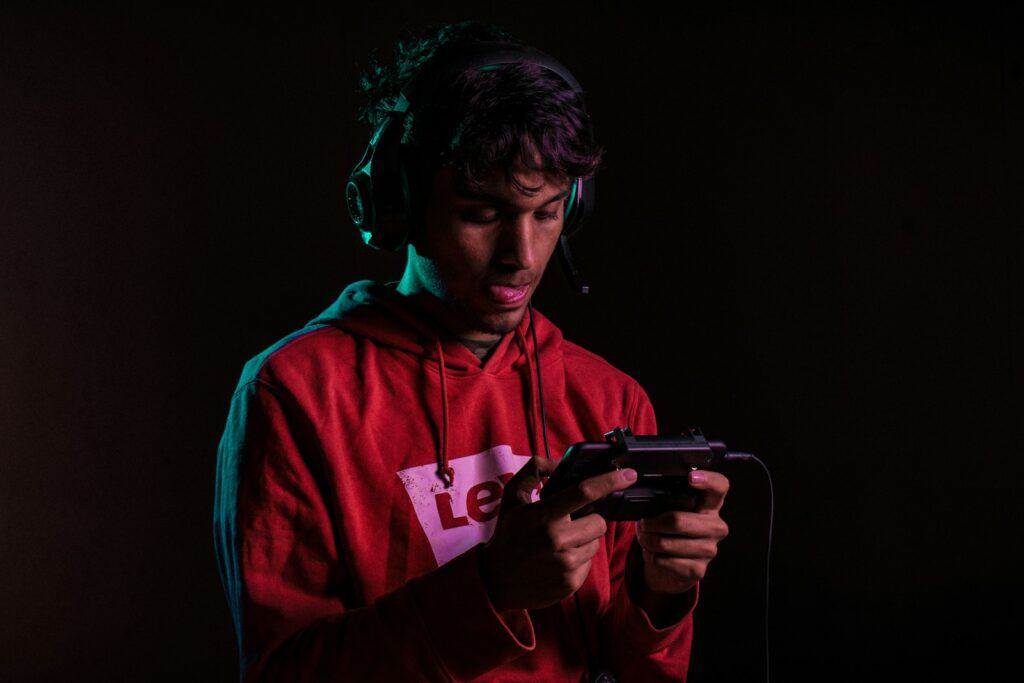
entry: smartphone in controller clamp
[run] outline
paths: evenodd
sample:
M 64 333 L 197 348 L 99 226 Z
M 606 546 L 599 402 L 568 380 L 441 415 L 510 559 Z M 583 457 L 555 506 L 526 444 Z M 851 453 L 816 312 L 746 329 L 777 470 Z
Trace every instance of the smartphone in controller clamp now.
M 618 427 L 604 434 L 605 442 L 580 442 L 570 446 L 556 468 L 541 490 L 539 497 L 543 500 L 586 479 L 615 469 L 632 468 L 638 472 L 637 481 L 628 488 L 614 492 L 572 513 L 573 520 L 595 512 L 608 520 L 637 520 L 654 516 L 669 510 L 694 511 L 699 504 L 703 493 L 689 485 L 689 472 L 699 469 L 714 470 L 721 462 L 751 459 L 750 454 L 729 452 L 724 442 L 707 440 L 699 428 L 690 428 L 678 436 L 633 435 L 629 427 Z

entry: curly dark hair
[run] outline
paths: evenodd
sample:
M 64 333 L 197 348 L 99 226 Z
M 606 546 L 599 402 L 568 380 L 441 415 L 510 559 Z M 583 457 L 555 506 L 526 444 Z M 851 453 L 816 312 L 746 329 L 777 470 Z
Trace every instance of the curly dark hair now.
M 439 90 L 431 102 L 413 103 L 413 115 L 407 117 L 402 144 L 412 150 L 419 178 L 417 206 L 423 206 L 427 172 L 431 178 L 437 167 L 451 165 L 464 186 L 479 192 L 485 179 L 497 169 L 503 169 L 507 180 L 520 192 L 532 195 L 538 188 L 527 188 L 512 173 L 517 159 L 526 167 L 544 173 L 547 178 L 593 177 L 603 162 L 604 149 L 597 145 L 582 98 L 556 74 L 534 64 L 506 64 L 490 70 L 467 69 L 456 76 L 452 82 L 439 85 Z M 401 90 L 417 72 L 465 43 L 498 41 L 526 45 L 523 41 L 498 25 L 472 20 L 449 24 L 432 24 L 403 30 L 396 46 L 394 63 L 383 66 L 372 52 L 358 83 L 368 101 L 358 114 L 375 130 L 385 119 Z

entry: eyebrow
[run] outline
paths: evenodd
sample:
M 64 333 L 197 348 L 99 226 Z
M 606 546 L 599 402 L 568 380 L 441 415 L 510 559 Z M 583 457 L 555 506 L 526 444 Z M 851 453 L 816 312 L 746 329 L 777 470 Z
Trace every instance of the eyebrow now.
M 498 206 L 506 207 L 512 205 L 506 199 L 500 196 L 486 192 L 475 192 L 465 189 L 458 189 L 454 192 L 459 198 L 474 200 L 486 200 Z M 568 196 L 570 191 L 566 190 L 552 196 L 543 202 L 540 206 L 545 206 Z

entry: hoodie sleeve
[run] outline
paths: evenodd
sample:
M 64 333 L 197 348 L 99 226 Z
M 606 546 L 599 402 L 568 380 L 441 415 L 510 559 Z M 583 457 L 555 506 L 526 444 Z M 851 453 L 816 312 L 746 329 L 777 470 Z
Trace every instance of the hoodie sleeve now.
M 365 606 L 353 607 L 344 599 L 354 592 L 337 547 L 333 519 L 323 495 L 315 455 L 320 449 L 304 440 L 296 410 L 289 410 L 286 395 L 260 379 L 242 384 L 233 396 L 227 424 L 218 449 L 214 515 L 214 539 L 219 571 L 235 624 L 240 656 L 241 681 L 409 680 L 451 681 L 471 679 L 535 648 L 533 625 L 526 611 L 496 612 L 488 598 L 479 571 L 477 546 L 435 570 L 407 582 Z M 464 640 L 472 632 L 473 643 Z
M 607 644 L 609 663 L 619 682 L 640 681 L 685 681 L 688 672 L 693 632 L 693 610 L 696 605 L 699 585 L 681 597 L 677 622 L 658 629 L 644 610 L 633 601 L 629 587 L 643 581 L 643 561 L 633 522 L 618 522 L 609 525 L 608 537 L 611 543 L 610 574 L 612 602 L 601 618 L 602 642 Z M 636 383 L 630 426 L 635 434 L 657 434 L 655 414 L 647 393 Z

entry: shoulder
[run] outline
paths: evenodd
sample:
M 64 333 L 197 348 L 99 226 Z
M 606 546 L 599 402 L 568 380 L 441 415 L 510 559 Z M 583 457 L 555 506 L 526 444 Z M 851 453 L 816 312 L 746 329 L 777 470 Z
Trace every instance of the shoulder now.
M 596 407 L 600 415 L 617 415 L 613 422 L 631 426 L 636 434 L 658 434 L 658 428 L 653 405 L 647 392 L 635 378 L 616 367 L 605 358 L 574 343 L 563 340 L 563 355 L 565 363 L 566 387 L 567 398 L 571 403 Z
M 615 366 L 605 358 L 567 339 L 563 339 L 562 344 L 563 357 L 567 371 L 594 380 L 609 382 L 620 385 L 629 385 L 637 383 L 633 377 Z
M 616 396 L 627 402 L 630 406 L 634 406 L 640 397 L 647 395 L 637 380 L 629 374 L 618 368 L 606 359 L 598 354 L 566 339 L 562 340 L 562 349 L 566 375 L 567 388 L 590 392 L 598 391 L 604 394 Z
M 352 365 L 354 342 L 353 336 L 334 326 L 326 324 L 318 324 L 301 328 L 284 336 L 249 358 L 244 365 L 238 385 L 238 389 L 253 383 L 279 387 L 324 376 L 343 367 Z

